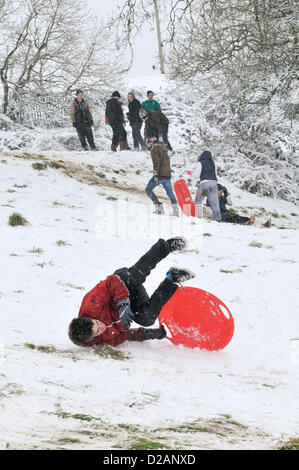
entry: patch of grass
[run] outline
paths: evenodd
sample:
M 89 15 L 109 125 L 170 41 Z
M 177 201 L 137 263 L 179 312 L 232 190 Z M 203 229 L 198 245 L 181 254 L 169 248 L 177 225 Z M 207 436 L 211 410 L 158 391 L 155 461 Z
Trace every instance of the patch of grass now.
M 210 233 L 203 233 L 203 236 L 206 237 L 210 237 L 213 235 Z
M 280 446 L 278 450 L 299 450 L 299 438 L 291 438 L 290 440 Z
M 296 217 L 297 215 L 297 213 L 290 213 L 291 216 Z
M 64 206 L 65 204 L 58 201 L 54 201 L 53 204 L 55 206 Z
M 35 265 L 39 267 L 43 268 L 48 264 L 45 262 L 41 262 L 39 263 L 35 263 Z
M 33 344 L 34 343 L 25 343 L 24 346 L 29 349 L 36 350 L 37 350 L 44 353 L 50 353 L 57 352 L 56 348 L 53 346 L 46 346 L 42 345 L 38 346 Z
M 137 174 L 135 175 L 140 175 L 141 174 L 141 170 L 139 169 L 138 170 L 137 169 L 135 173 Z
M 102 421 L 101 418 L 97 418 L 90 415 L 80 414 L 74 414 L 68 413 L 61 411 L 57 411 L 59 412 L 51 413 L 50 413 L 62 418 L 65 419 L 71 418 L 79 420 L 84 421 L 90 422 L 94 420 L 98 421 Z
M 12 213 L 9 217 L 9 222 L 8 220 L 9 225 L 13 226 L 17 226 L 19 225 L 23 226 L 29 223 L 28 222 L 20 213 L 14 212 L 16 213 Z
M 248 246 L 261 248 L 263 245 L 262 243 L 254 241 L 253 241 L 249 243 Z
M 15 193 L 16 191 L 17 190 L 9 189 L 5 192 L 11 193 Z
M 113 201 L 117 201 L 117 198 L 112 196 L 109 196 L 105 198 L 108 200 Z
M 53 161 L 49 163 L 49 166 L 52 168 L 56 169 L 61 168 L 65 168 L 64 165 L 63 165 L 60 163 Z
M 72 438 L 62 438 L 57 441 L 57 442 L 67 444 L 71 443 L 72 444 L 81 443 L 83 442 L 78 439 Z
M 58 240 L 55 242 L 57 246 L 70 246 L 72 245 L 68 243 L 64 240 Z
M 225 273 L 233 274 L 234 273 L 238 273 L 242 272 L 242 269 L 231 270 L 223 269 L 221 267 L 220 272 Z
M 39 171 L 43 170 L 47 168 L 47 163 L 35 162 L 36 163 L 32 163 L 32 168 L 36 170 L 40 170 Z
M 109 358 L 117 360 L 123 360 L 130 359 L 130 355 L 125 354 L 121 351 L 106 344 L 101 344 L 103 345 L 98 345 L 94 347 L 94 352 L 99 356 L 105 358 Z
M 96 176 L 98 176 L 100 178 L 106 178 L 106 175 L 103 173 L 99 172 L 95 172 Z
M 89 164 L 85 167 L 91 171 L 93 171 L 94 170 L 94 166 L 90 164 Z
M 26 188 L 27 186 L 27 184 L 20 185 L 14 184 L 14 187 L 19 188 Z
M 7 164 L 7 160 L 3 159 L 1 159 L 1 163 L 6 164 Z
M 170 449 L 170 447 L 157 441 L 153 441 L 146 438 L 140 437 L 136 437 L 138 438 L 134 438 L 133 442 L 128 446 L 128 450 L 146 450 L 165 449 Z
M 34 246 L 32 250 L 28 250 L 28 253 L 39 254 L 43 253 L 43 249 L 41 248 L 36 248 Z

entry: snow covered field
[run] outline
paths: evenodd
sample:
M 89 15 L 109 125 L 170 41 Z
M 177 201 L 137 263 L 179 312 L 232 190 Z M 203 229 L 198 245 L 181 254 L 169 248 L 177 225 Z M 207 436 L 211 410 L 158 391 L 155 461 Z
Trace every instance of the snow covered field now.
M 0 255 L 2 272 L 0 290 L 1 318 L 0 341 L 0 449 L 94 449 L 131 448 L 143 439 L 157 443 L 158 448 L 185 449 L 272 448 L 298 434 L 298 375 L 299 353 L 298 312 L 298 233 L 299 211 L 292 203 L 257 197 L 228 184 L 236 209 L 242 214 L 256 214 L 256 224 L 250 227 L 216 223 L 210 220 L 175 219 L 167 214 L 161 217 L 152 214 L 152 207 L 143 190 L 151 172 L 150 156 L 144 153 L 99 151 L 94 153 L 48 151 L 41 154 L 10 152 L 0 153 L 1 235 Z M 178 265 L 192 269 L 198 276 L 186 284 L 210 291 L 226 303 L 235 318 L 235 334 L 230 344 L 223 351 L 211 352 L 175 347 L 167 340 L 122 344 L 116 349 L 121 357 L 113 357 L 112 353 L 76 347 L 67 338 L 67 325 L 77 314 L 83 295 L 98 282 L 119 267 L 131 265 L 160 237 L 178 234 L 178 229 L 189 238 L 189 248 L 181 253 L 174 253 L 161 262 L 145 283 L 151 293 L 163 278 L 169 265 Z M 185 159 L 180 151 L 172 156 L 173 180 L 185 175 Z M 7 219 L 12 212 L 20 212 L 29 222 L 27 226 L 10 227 Z M 32 164 L 37 162 L 47 163 L 47 169 L 34 170 Z M 268 229 L 261 226 L 271 216 L 273 227 Z M 165 198 L 165 205 L 170 215 L 170 208 Z M 196 188 L 192 182 L 193 196 Z

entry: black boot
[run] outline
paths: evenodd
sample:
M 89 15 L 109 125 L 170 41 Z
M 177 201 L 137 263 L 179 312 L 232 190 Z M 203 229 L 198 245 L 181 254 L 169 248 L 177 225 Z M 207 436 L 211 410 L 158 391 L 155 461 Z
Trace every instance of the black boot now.
M 167 279 L 175 283 L 181 283 L 187 280 L 189 280 L 195 277 L 195 275 L 192 271 L 182 268 L 173 267 L 168 270 L 168 271 L 166 275 Z
M 185 248 L 186 248 L 187 244 L 186 240 L 184 238 L 180 237 L 174 237 L 168 240 L 167 241 L 167 242 L 169 246 L 170 252 L 176 251 L 177 250 L 181 250 Z
M 144 340 L 149 340 L 158 339 L 160 340 L 166 337 L 167 333 L 163 324 L 162 324 L 160 328 L 152 328 L 144 329 Z

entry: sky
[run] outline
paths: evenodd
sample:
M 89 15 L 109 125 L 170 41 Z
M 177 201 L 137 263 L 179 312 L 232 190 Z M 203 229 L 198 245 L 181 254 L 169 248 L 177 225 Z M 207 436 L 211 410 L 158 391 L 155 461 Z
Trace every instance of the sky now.
M 128 76 L 133 78 L 135 77 L 151 75 L 156 75 L 159 73 L 158 68 L 158 58 L 156 34 L 154 29 L 150 30 L 151 29 L 150 25 L 145 25 L 141 35 L 136 38 L 134 45 L 134 60 L 132 68 L 128 74 Z M 117 6 L 123 4 L 125 0 L 86 0 L 92 12 L 93 10 L 95 14 L 104 18 L 108 17 L 117 10 Z M 152 69 L 154 64 L 157 69 Z

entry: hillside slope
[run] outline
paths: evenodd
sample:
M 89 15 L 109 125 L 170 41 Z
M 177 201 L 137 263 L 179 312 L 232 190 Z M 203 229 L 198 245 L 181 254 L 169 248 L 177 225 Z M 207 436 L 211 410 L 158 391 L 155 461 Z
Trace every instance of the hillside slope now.
M 45 152 L 41 154 L 9 152 L 0 154 L 1 176 L 1 260 L 3 276 L 0 289 L 2 320 L 0 335 L 0 413 L 1 417 L 0 448 L 26 448 L 53 449 L 64 448 L 133 448 L 137 446 L 178 449 L 223 448 L 274 448 L 297 432 L 298 350 L 297 318 L 298 304 L 298 212 L 293 204 L 254 196 L 232 186 L 231 194 L 239 211 L 257 214 L 257 225 L 250 227 L 216 223 L 209 220 L 176 220 L 167 214 L 162 217 L 152 214 L 152 207 L 143 191 L 152 166 L 146 154 L 96 152 L 88 155 L 74 152 Z M 233 313 L 236 329 L 232 341 L 223 351 L 211 352 L 175 347 L 167 340 L 138 343 L 125 343 L 114 349 L 84 350 L 72 345 L 67 336 L 67 326 L 78 311 L 83 295 L 99 281 L 119 267 L 132 264 L 160 237 L 166 237 L 175 233 L 187 234 L 190 246 L 184 252 L 172 254 L 158 266 L 145 283 L 148 291 L 153 292 L 170 265 L 183 265 L 196 272 L 197 277 L 187 284 L 208 290 L 223 299 Z M 8 216 L 18 211 L 30 222 L 25 227 L 8 226 Z M 173 155 L 174 179 L 185 173 L 180 152 Z M 260 224 L 270 215 L 275 225 L 266 230 Z M 46 164 L 43 170 L 33 169 L 32 162 Z M 167 213 L 170 208 L 166 200 Z

